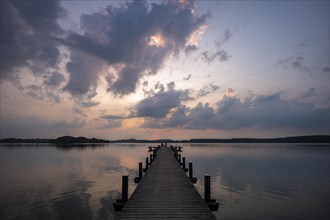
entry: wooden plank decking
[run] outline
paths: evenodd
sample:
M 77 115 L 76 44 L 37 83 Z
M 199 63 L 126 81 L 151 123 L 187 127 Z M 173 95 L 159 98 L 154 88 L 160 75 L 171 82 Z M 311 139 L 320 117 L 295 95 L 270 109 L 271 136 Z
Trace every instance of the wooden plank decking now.
M 117 213 L 116 219 L 181 219 L 179 220 L 188 219 L 203 219 L 211 220 L 215 218 L 211 211 L 189 179 L 173 155 L 173 151 L 168 147 L 162 147 L 157 151 L 157 156 L 126 204 L 121 212 Z

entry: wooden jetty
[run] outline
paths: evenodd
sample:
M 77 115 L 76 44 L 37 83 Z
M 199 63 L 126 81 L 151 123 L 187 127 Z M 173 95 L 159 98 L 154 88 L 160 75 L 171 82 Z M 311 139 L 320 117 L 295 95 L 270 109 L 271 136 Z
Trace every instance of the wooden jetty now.
M 200 195 L 188 177 L 178 161 L 174 156 L 174 152 L 168 147 L 162 146 L 159 149 L 150 167 L 131 196 L 126 203 L 121 211 L 116 213 L 116 219 L 178 219 L 182 220 L 205 219 L 209 220 L 216 219 L 207 204 Z

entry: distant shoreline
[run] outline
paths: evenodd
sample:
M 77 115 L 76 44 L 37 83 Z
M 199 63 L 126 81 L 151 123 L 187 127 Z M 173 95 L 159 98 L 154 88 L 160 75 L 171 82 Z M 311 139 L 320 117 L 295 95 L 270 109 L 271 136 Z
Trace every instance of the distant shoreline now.
M 108 140 L 93 138 L 79 137 L 65 136 L 59 137 L 55 139 L 46 139 L 36 138 L 32 139 L 12 138 L 8 138 L 0 139 L 0 143 L 38 143 L 61 144 L 82 144 L 86 143 L 90 144 L 113 143 L 330 143 L 330 135 L 312 135 L 310 136 L 300 136 L 290 137 L 268 138 L 242 138 L 220 139 L 200 139 L 178 140 L 165 139 L 151 140 L 125 139 L 121 140 Z

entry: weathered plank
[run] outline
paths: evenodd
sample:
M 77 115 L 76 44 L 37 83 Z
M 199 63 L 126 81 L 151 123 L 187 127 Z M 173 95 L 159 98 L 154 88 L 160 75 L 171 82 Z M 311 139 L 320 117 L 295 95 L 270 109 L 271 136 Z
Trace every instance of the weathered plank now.
M 116 219 L 181 219 L 206 219 L 211 220 L 215 218 L 210 210 L 183 170 L 178 162 L 173 155 L 173 151 L 167 147 L 162 147 L 158 150 L 156 159 L 155 159 L 145 175 L 131 196 L 121 212 L 117 213 Z

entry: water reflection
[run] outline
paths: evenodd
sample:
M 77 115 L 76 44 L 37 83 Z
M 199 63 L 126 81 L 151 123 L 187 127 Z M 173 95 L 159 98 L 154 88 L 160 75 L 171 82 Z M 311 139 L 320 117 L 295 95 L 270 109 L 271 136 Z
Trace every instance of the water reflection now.
M 120 197 L 121 185 L 121 175 L 130 175 L 129 195 L 133 192 L 136 186 L 133 182 L 133 178 L 137 175 L 138 162 L 143 162 L 148 155 L 146 144 L 105 144 L 103 145 L 75 145 L 70 147 L 66 146 L 33 145 L 1 146 L 0 186 L 1 202 L 0 206 L 1 219 L 108 219 L 113 219 L 115 214 L 112 205 L 115 200 Z M 194 174 L 199 180 L 195 186 L 203 196 L 203 173 L 210 173 L 212 177 L 212 197 L 220 202 L 219 212 L 215 212 L 217 219 L 328 219 L 329 215 L 330 195 L 329 191 L 330 183 L 330 151 L 328 146 L 317 145 L 255 144 L 200 144 L 196 145 L 184 145 L 183 154 L 187 162 L 193 162 Z
M 306 146 L 279 144 L 275 145 L 269 144 L 261 144 L 253 146 L 250 144 L 230 144 L 219 147 L 218 145 L 210 146 L 190 146 L 185 148 L 185 153 L 189 159 L 194 162 L 197 177 L 201 180 L 205 171 L 212 175 L 213 197 L 221 201 L 220 209 L 221 214 L 216 212 L 217 218 L 232 219 L 244 219 L 244 216 L 236 213 L 249 213 L 250 218 L 255 219 L 328 219 L 329 215 L 329 211 L 330 163 L 329 147 L 325 145 L 315 146 Z M 202 181 L 198 181 L 197 188 L 202 194 L 203 188 Z
M 1 200 L 1 219 L 23 219 L 27 218 L 42 219 L 112 219 L 114 214 L 112 206 L 113 201 L 120 197 L 121 183 L 121 176 L 125 174 L 136 177 L 138 162 L 142 160 L 146 154 L 145 145 L 142 150 L 137 144 L 133 149 L 132 146 L 116 145 L 99 145 L 47 146 L 33 145 L 34 146 L 13 145 L 9 146 L 1 146 L 1 182 L 0 186 Z M 131 182 L 129 193 L 131 194 L 135 188 L 135 184 Z

